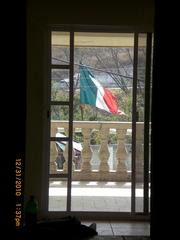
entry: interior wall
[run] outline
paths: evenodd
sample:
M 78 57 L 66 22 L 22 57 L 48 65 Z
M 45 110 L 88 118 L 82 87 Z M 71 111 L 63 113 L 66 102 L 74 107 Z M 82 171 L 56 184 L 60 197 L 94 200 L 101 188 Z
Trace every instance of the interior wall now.
M 44 35 L 48 25 L 53 24 L 65 24 L 116 25 L 144 31 L 153 31 L 154 9 L 154 5 L 153 1 L 143 0 L 129 1 L 131 0 L 117 1 L 109 1 L 109 3 L 94 1 L 75 1 L 71 2 L 55 1 L 40 1 L 28 0 L 27 3 L 27 119 L 26 142 L 25 178 L 25 195 L 24 199 L 26 202 L 29 195 L 33 194 L 38 198 L 40 211 L 42 208 L 43 175 L 43 120 L 45 117 L 43 94 L 44 84 L 44 58 L 45 54 L 44 43 Z

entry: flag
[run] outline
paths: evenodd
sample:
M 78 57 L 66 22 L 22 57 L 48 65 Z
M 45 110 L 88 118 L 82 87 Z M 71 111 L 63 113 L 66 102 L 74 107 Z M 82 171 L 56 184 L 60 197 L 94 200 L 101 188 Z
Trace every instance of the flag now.
M 125 113 L 119 110 L 117 104 L 115 96 L 106 88 L 103 87 L 92 74 L 87 68 L 87 67 L 81 64 L 80 67 L 80 103 L 83 104 L 88 104 L 96 107 L 100 109 L 108 112 L 114 114 L 121 115 L 125 115 Z

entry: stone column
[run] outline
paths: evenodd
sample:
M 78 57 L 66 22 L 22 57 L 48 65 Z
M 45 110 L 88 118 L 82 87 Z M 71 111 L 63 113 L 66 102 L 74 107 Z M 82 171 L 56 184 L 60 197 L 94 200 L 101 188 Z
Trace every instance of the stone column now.
M 68 142 L 66 142 L 65 147 L 65 149 L 63 153 L 65 160 L 64 164 L 63 165 L 63 172 L 66 173 L 67 173 L 68 169 L 68 150 L 69 146 Z M 68 136 L 68 130 L 69 129 L 65 128 L 64 127 L 65 135 Z
M 91 129 L 85 128 L 82 129 L 83 137 L 83 142 L 82 159 L 82 165 L 81 169 L 82 173 L 85 172 L 85 173 L 87 172 L 91 172 L 91 165 L 90 160 L 91 162 L 91 157 L 92 153 L 90 147 L 90 137 Z
M 75 153 L 75 149 L 73 147 L 73 142 L 72 145 L 72 171 L 75 170 L 75 165 L 74 161 Z M 73 127 L 73 138 L 74 140 L 75 131 L 75 127 Z
M 119 173 L 121 181 L 122 180 L 126 180 L 127 174 L 127 170 L 125 162 L 127 153 L 126 154 L 125 143 L 125 138 L 127 129 L 118 129 L 116 130 L 117 134 L 117 147 L 116 156 L 117 162 L 117 166 L 116 170 L 118 174 Z
M 100 145 L 99 156 L 100 161 L 99 170 L 101 172 L 109 172 L 109 168 L 108 161 L 109 157 L 110 153 L 109 155 L 108 144 L 108 140 L 109 128 L 102 128 L 100 131 L 101 147 Z
M 137 124 L 136 127 L 136 177 L 137 181 L 138 181 L 142 182 L 143 180 L 144 164 L 144 152 L 143 145 L 144 129 L 144 124 Z

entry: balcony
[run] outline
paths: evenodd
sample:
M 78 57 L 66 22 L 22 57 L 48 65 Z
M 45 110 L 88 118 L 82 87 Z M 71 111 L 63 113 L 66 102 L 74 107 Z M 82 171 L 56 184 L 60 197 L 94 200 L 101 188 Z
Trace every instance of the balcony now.
M 81 156 L 81 160 L 78 169 L 73 161 L 72 180 L 72 207 L 72 211 L 97 211 L 120 212 L 131 212 L 131 206 L 131 151 L 132 122 L 104 122 L 82 121 L 75 121 L 73 124 L 73 135 L 81 133 L 83 137 Z M 63 153 L 65 160 L 62 169 L 58 169 L 55 159 L 57 158 L 58 153 L 56 143 L 52 141 L 50 152 L 50 171 L 51 177 L 49 187 L 49 211 L 64 211 L 66 207 L 67 180 L 57 177 L 62 173 L 67 173 L 68 144 L 66 144 Z M 144 171 L 143 150 L 143 144 L 144 122 L 138 122 L 136 126 L 136 211 L 141 212 L 143 211 L 143 175 Z M 68 121 L 51 121 L 51 136 L 55 137 L 58 132 L 62 132 L 68 136 Z M 100 145 L 90 144 L 93 130 L 99 132 Z M 116 143 L 112 144 L 108 144 L 109 134 L 116 136 Z
M 77 170 L 73 163 L 72 181 L 105 181 L 126 182 L 131 181 L 131 143 L 126 141 L 129 136 L 131 139 L 131 132 L 132 122 L 110 122 L 78 121 L 73 121 L 73 134 L 81 132 L 83 136 L 83 148 L 81 154 L 81 158 L 80 165 Z M 138 122 L 136 126 L 136 180 L 142 183 L 143 179 L 143 139 L 144 123 Z M 58 154 L 57 149 L 55 142 L 54 141 L 51 145 L 50 170 L 50 174 L 67 173 L 67 164 L 68 148 L 68 144 L 66 144 L 64 152 L 65 163 L 63 165 L 63 169 L 58 170 L 55 160 Z M 68 121 L 51 121 L 51 136 L 55 137 L 57 132 L 64 132 L 67 136 L 68 125 Z M 90 144 L 90 140 L 92 131 L 99 131 L 100 145 L 94 145 Z M 115 144 L 108 144 L 108 140 L 109 134 L 113 134 L 116 135 L 117 140 Z

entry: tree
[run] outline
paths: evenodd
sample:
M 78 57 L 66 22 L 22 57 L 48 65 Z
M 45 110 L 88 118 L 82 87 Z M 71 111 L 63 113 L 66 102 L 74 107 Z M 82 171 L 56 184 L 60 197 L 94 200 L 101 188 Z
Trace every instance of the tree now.
M 79 105 L 79 65 L 80 61 L 85 65 L 90 68 L 91 72 L 100 80 L 102 85 L 105 84 L 105 78 L 109 77 L 108 79 L 115 88 L 113 91 L 116 97 L 120 107 L 128 116 L 122 116 L 120 119 L 124 121 L 132 121 L 132 107 L 133 65 L 133 48 L 122 47 L 117 48 L 109 47 L 82 47 L 80 48 L 75 48 L 74 53 L 75 64 L 74 67 L 74 108 L 73 108 L 75 120 L 81 120 L 81 117 Z M 144 48 L 140 48 L 138 53 L 138 59 L 137 102 L 137 110 L 139 113 L 140 119 L 138 120 L 143 120 L 144 100 L 144 83 L 145 61 L 145 55 Z M 59 69 L 52 72 L 52 92 L 53 100 L 65 100 L 67 97 L 64 95 L 67 90 L 67 96 L 68 94 L 69 83 L 68 80 L 69 76 Z M 84 110 L 84 120 L 113 120 L 118 121 L 119 117 L 106 113 L 91 106 L 87 106 Z M 59 48 L 55 47 L 52 52 L 53 52 L 53 60 L 55 64 L 60 63 L 69 64 L 69 49 L 65 48 Z M 58 118 L 59 110 L 56 108 L 54 108 L 54 116 Z M 64 84 L 62 88 L 63 82 Z

